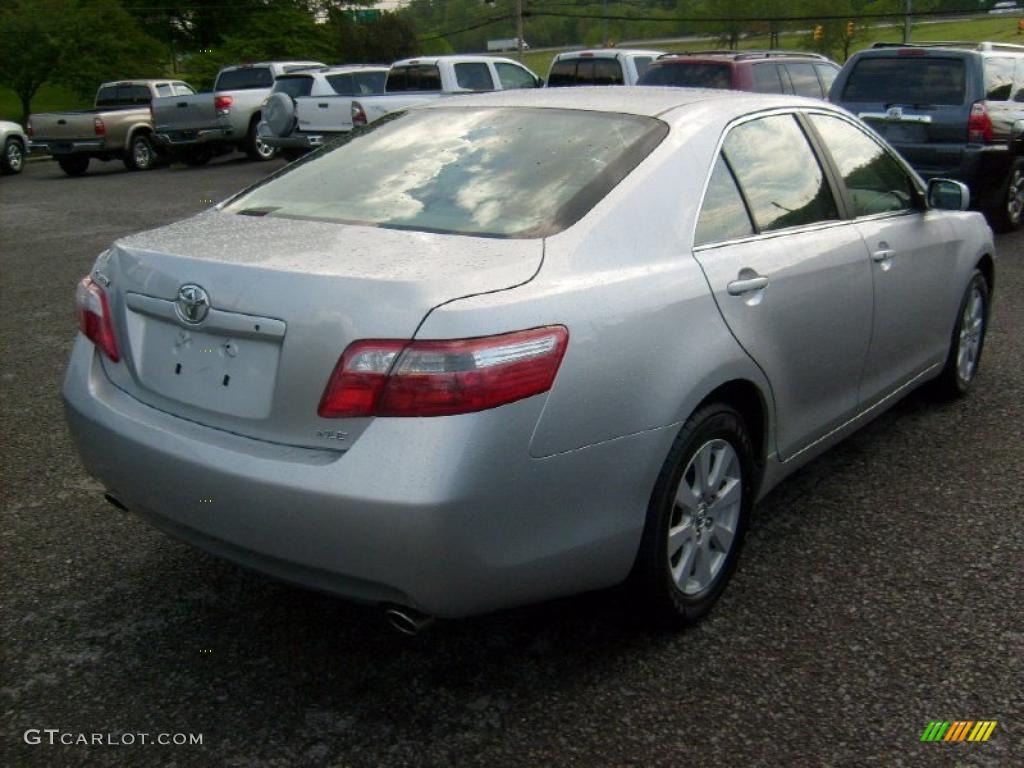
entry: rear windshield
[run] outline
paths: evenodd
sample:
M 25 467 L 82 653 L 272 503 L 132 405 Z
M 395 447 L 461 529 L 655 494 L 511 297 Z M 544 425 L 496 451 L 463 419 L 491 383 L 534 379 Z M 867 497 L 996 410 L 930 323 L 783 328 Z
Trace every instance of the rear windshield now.
M 255 89 L 262 88 L 269 88 L 273 86 L 274 79 L 269 67 L 244 67 L 221 72 L 216 81 L 215 90 L 220 91 Z
M 548 87 L 582 86 L 589 85 L 624 85 L 624 80 L 621 66 L 617 59 L 602 57 L 579 58 L 562 59 L 554 63 L 549 74 Z
M 288 167 L 287 171 L 233 200 L 224 210 L 234 213 L 317 220 L 433 232 L 515 238 L 544 237 L 572 225 L 615 187 L 667 134 L 667 125 L 655 118 L 585 111 L 518 108 L 468 108 L 447 107 L 413 111 L 377 121 L 366 130 L 349 134 L 329 149 Z
M 722 88 L 727 89 L 732 88 L 731 66 L 727 64 L 692 62 L 654 63 L 639 81 L 639 85 L 658 85 L 688 87 Z
M 847 80 L 840 100 L 844 102 L 867 102 L 889 104 L 928 104 L 948 106 L 964 104 L 966 73 L 964 60 L 960 58 L 920 57 L 899 56 L 880 58 L 864 58 L 857 62 Z
M 393 67 L 387 75 L 385 91 L 390 92 L 415 91 L 441 91 L 441 78 L 439 68 L 435 65 L 407 65 L 409 66 Z
M 136 106 L 144 106 L 149 104 L 152 98 L 149 88 L 144 85 L 118 85 L 114 86 L 105 86 L 100 88 L 97 94 L 95 106 L 101 108 Z
M 384 92 L 385 84 L 387 77 L 387 71 L 371 71 L 369 72 L 356 72 L 352 76 L 354 91 L 357 95 L 361 95 L 378 94 Z
M 304 96 L 308 96 L 311 92 L 313 84 L 313 78 L 309 76 L 299 76 L 282 76 L 277 78 L 274 83 L 273 92 L 278 93 L 285 93 L 294 98 L 298 98 Z

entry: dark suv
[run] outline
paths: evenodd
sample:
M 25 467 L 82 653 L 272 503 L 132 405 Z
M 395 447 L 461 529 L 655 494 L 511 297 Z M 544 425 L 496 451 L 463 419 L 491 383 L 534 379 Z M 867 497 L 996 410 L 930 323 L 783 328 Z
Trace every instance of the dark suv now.
M 995 229 L 1005 231 L 1021 227 L 1024 201 L 1024 164 L 1018 157 L 1015 124 L 1024 117 L 1024 46 L 989 43 L 918 43 L 914 44 L 878 44 L 851 57 L 832 86 L 830 100 L 857 114 L 888 140 L 925 179 L 940 177 L 958 179 L 970 187 L 973 207 L 984 211 Z
M 663 55 L 651 64 L 637 84 L 644 85 L 720 88 L 772 93 L 782 93 L 821 98 L 825 98 L 841 67 L 820 54 L 774 50 L 749 51 L 712 50 Z

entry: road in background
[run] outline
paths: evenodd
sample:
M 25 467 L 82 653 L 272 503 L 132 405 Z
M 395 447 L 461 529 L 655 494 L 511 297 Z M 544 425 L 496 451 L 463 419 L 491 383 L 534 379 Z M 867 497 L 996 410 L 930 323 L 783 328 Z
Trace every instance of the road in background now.
M 945 405 L 916 394 L 780 486 L 759 506 L 736 577 L 707 622 L 679 635 L 652 633 L 637 624 L 622 593 L 615 590 L 438 626 L 413 640 L 392 633 L 376 611 L 272 581 L 196 551 L 103 502 L 100 487 L 83 473 L 64 425 L 58 389 L 74 333 L 73 286 L 114 238 L 193 214 L 281 166 L 228 159 L 203 168 L 128 173 L 112 162 L 81 178 L 66 178 L 52 162 L 32 163 L 20 177 L 0 179 L 2 486 L 0 764 L 7 766 L 431 766 L 538 766 L 1023 764 L 1024 750 L 1024 235 L 1000 237 L 993 321 L 977 386 L 967 400 Z M 25 744 L 24 730 L 50 728 L 75 734 L 202 733 L 203 746 L 54 746 Z M 929 720 L 998 720 L 988 743 L 920 743 Z

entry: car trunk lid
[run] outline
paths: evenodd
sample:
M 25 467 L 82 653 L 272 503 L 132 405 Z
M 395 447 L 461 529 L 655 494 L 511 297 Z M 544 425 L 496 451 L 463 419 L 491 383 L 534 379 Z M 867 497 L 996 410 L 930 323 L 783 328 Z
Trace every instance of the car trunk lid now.
M 108 376 L 120 388 L 154 407 L 192 421 L 261 440 L 297 446 L 344 449 L 352 444 L 371 419 L 324 419 L 317 415 L 318 403 L 331 373 L 346 345 L 358 339 L 411 339 L 426 313 L 441 303 L 472 294 L 503 289 L 528 281 L 540 267 L 543 241 L 470 237 L 210 212 L 180 223 L 120 240 L 97 264 L 100 283 L 105 281 L 123 361 L 102 360 Z

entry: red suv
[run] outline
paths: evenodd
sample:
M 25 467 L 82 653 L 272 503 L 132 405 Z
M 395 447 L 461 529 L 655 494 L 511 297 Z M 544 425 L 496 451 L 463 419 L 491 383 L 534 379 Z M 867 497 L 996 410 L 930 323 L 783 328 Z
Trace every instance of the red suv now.
M 772 93 L 783 93 L 822 98 L 827 98 L 831 84 L 840 70 L 840 66 L 820 54 L 770 50 L 753 51 L 712 50 L 681 53 L 665 54 L 652 63 L 639 81 L 638 85 L 720 88 Z

